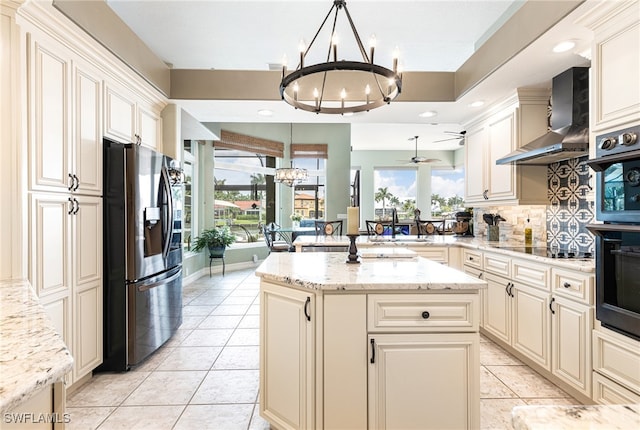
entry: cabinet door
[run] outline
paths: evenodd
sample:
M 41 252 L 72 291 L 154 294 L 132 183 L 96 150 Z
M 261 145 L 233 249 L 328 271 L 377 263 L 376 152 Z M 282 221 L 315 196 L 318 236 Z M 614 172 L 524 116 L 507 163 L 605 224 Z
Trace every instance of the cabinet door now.
M 492 119 L 489 125 L 489 144 L 487 149 L 488 171 L 488 180 L 489 196 L 492 200 L 514 198 L 515 196 L 515 167 L 512 165 L 496 165 L 496 160 L 513 151 L 515 135 L 515 114 L 512 112 L 509 114 Z
M 89 283 L 94 283 L 102 279 L 102 268 L 103 264 L 102 253 L 102 220 L 103 216 L 102 205 L 102 199 L 98 197 L 79 196 L 74 198 L 75 207 L 72 213 L 73 273 L 73 285 L 77 286 Z
M 315 302 L 313 293 L 276 285 L 262 281 L 260 301 L 261 306 L 260 343 L 261 364 L 260 379 L 260 401 L 261 415 L 276 427 L 284 429 L 314 429 L 314 353 Z
M 517 350 L 546 369 L 550 371 L 550 326 L 549 309 L 550 293 L 519 285 L 518 285 L 511 289 L 513 306 L 512 346 Z
M 485 303 L 484 324 L 483 328 L 509 345 L 511 339 L 511 298 L 508 292 L 510 284 L 507 279 L 489 274 L 485 272 L 485 280 L 487 283 L 487 288 L 485 291 Z
M 156 150 L 161 150 L 162 132 L 162 120 L 160 115 L 155 113 L 150 110 L 138 105 L 138 130 L 141 140 L 141 144 Z
M 70 198 L 66 195 L 55 193 L 33 193 L 30 198 L 29 207 L 30 228 L 29 233 L 31 246 L 30 265 L 30 283 L 35 287 L 38 297 L 43 298 L 47 296 L 68 293 L 71 287 L 70 267 L 71 244 L 70 221 L 70 213 L 73 209 L 73 204 Z
M 394 334 L 370 335 L 368 340 L 371 347 L 369 378 L 369 429 L 462 429 L 479 428 L 479 349 L 477 333 L 441 334 Z
M 105 122 L 105 136 L 124 143 L 135 142 L 136 126 L 136 104 L 132 96 L 126 91 L 110 83 L 105 83 Z
M 71 297 L 68 292 L 58 294 L 40 299 L 45 312 L 51 321 L 56 331 L 70 350 L 73 348 L 72 335 L 72 326 Z M 73 382 L 71 371 L 64 376 L 65 383 L 70 384 Z
M 554 295 L 552 324 L 552 373 L 586 395 L 591 397 L 591 338 L 593 310 L 590 306 L 579 304 L 565 298 Z
M 488 138 L 488 133 L 485 127 L 474 130 L 470 130 L 466 136 L 465 151 L 466 155 L 465 160 L 465 199 L 467 202 L 472 201 L 485 201 L 485 191 L 489 192 L 486 187 L 485 172 L 485 158 L 484 153 Z
M 85 63 L 75 62 L 73 78 L 74 84 L 74 100 L 73 113 L 74 125 L 72 154 L 73 158 L 73 171 L 78 181 L 76 191 L 86 194 L 102 195 L 102 128 L 101 124 L 102 100 L 101 92 L 102 88 L 101 80 L 97 71 Z
M 30 139 L 29 151 L 30 181 L 29 187 L 33 190 L 67 190 L 71 183 L 69 176 L 71 172 L 70 163 L 69 89 L 70 79 L 70 66 L 65 51 L 51 49 L 55 44 L 43 36 L 29 43 L 29 85 L 30 89 L 28 98 Z
M 74 369 L 74 380 L 78 380 L 90 372 L 102 363 L 103 357 L 102 347 L 103 343 L 103 297 L 102 282 L 98 281 L 78 287 L 74 294 L 74 309 L 73 316 L 75 335 L 75 340 L 73 345 Z

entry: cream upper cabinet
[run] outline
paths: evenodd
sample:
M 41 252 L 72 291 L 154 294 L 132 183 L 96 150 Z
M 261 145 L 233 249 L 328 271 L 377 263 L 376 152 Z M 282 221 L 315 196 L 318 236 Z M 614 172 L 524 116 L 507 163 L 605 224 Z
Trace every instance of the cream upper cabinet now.
M 592 85 L 592 94 L 591 115 L 592 131 L 614 128 L 638 120 L 640 109 L 640 17 L 637 1 L 621 1 L 617 2 L 605 2 L 578 21 L 594 31 L 594 38 L 592 46 Z
M 547 122 L 547 105 L 550 97 L 547 90 L 518 89 L 515 95 L 495 106 L 467 125 L 468 130 L 465 146 L 465 170 L 466 174 L 465 201 L 476 206 L 504 204 L 547 204 L 546 166 L 529 166 L 497 165 L 495 161 L 546 132 Z
M 162 128 L 161 107 L 155 110 L 151 102 L 146 103 L 132 91 L 112 82 L 106 82 L 105 87 L 105 136 L 114 140 L 125 143 L 138 142 L 153 149 L 161 150 Z
M 30 70 L 28 84 L 30 89 L 28 102 L 30 115 L 29 124 L 31 137 L 29 146 L 30 182 L 30 190 L 61 191 L 82 194 L 100 195 L 102 190 L 102 177 L 101 80 L 96 70 L 81 60 L 72 60 L 72 54 L 46 36 L 30 34 L 28 48 Z

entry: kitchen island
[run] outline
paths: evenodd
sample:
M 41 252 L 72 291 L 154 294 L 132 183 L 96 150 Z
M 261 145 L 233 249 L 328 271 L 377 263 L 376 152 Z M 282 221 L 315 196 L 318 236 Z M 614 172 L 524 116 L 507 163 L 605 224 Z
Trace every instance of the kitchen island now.
M 362 257 L 360 264 L 346 264 L 347 253 L 273 253 L 255 271 L 261 279 L 260 300 L 261 311 L 260 354 L 260 413 L 276 429 L 396 428 L 479 428 L 479 290 L 487 286 L 484 281 L 424 258 L 380 248 Z

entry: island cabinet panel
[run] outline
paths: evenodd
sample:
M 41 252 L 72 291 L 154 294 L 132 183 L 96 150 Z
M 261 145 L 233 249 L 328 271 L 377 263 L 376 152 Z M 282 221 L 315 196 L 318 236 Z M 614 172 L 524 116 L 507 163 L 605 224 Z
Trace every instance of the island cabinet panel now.
M 260 410 L 261 415 L 279 429 L 315 429 L 314 417 L 315 373 L 315 338 L 314 334 L 315 320 L 315 296 L 312 291 L 306 292 L 269 283 L 263 281 L 261 299 L 261 349 Z
M 486 273 L 484 278 L 487 283 L 487 288 L 485 291 L 484 315 L 483 322 L 484 322 L 483 329 L 507 344 L 511 344 L 511 315 L 512 309 L 511 302 L 511 298 L 508 292 L 511 284 L 507 279 Z
M 369 342 L 371 346 L 369 370 L 369 429 L 454 429 L 477 428 L 479 423 L 479 383 L 477 369 L 479 365 L 479 341 L 476 333 L 459 333 L 417 334 L 369 334 Z
M 366 316 L 366 294 L 353 294 L 351 295 L 325 295 L 323 307 L 323 334 L 324 412 L 323 417 L 324 429 L 367 429 L 367 386 L 368 354 Z

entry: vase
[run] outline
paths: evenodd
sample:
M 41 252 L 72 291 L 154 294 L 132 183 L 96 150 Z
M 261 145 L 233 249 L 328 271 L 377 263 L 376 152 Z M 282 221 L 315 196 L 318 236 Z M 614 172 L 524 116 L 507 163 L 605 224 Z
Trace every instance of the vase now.
M 292 228 L 294 229 L 298 229 L 300 226 L 300 221 L 292 221 Z
M 209 246 L 208 250 L 209 248 L 210 257 L 216 258 L 220 258 L 224 256 L 224 251 L 225 253 L 226 246 L 222 245 L 224 246 Z

